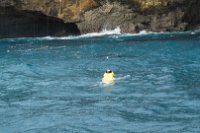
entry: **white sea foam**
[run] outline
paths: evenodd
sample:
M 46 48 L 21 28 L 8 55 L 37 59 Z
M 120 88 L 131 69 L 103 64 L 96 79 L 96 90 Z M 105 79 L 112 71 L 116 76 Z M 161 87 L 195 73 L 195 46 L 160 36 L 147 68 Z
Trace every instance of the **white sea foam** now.
M 139 32 L 139 35 L 145 35 L 150 33 L 154 33 L 152 32 L 148 32 L 144 30 L 143 30 Z
M 159 34 L 159 32 L 152 32 L 144 30 L 143 30 L 138 33 L 132 33 L 122 34 L 122 36 L 139 36 L 144 35 L 155 34 Z M 161 32 L 160 31 L 160 33 L 161 33 Z
M 36 39 L 41 40 L 70 40 L 74 39 L 87 38 L 98 37 L 112 35 L 119 35 L 121 34 L 121 30 L 120 27 L 118 27 L 112 30 L 109 30 L 105 29 L 100 32 L 89 33 L 78 36 L 74 36 L 60 37 L 52 37 L 48 36 L 44 37 L 39 37 Z
M 118 38 L 126 36 L 138 36 L 155 35 L 171 35 L 176 34 L 174 35 L 179 34 L 188 34 L 188 33 L 192 35 L 193 35 L 197 32 L 190 32 L 192 31 L 184 32 L 155 32 L 147 31 L 143 30 L 138 33 L 132 33 L 122 34 L 121 31 L 120 27 L 118 27 L 112 30 L 109 30 L 105 29 L 100 32 L 89 33 L 78 36 L 74 36 L 58 37 L 53 37 L 49 36 L 43 37 L 31 38 L 29 39 L 44 40 L 74 40 L 83 38 L 87 38 L 102 37 L 107 36 L 118 39 Z M 26 38 L 19 38 L 22 39 L 28 39 Z
M 100 32 L 92 33 L 84 34 L 79 37 L 96 37 L 110 35 L 117 35 L 121 34 L 121 30 L 120 27 L 118 27 L 113 30 L 109 30 L 105 29 Z

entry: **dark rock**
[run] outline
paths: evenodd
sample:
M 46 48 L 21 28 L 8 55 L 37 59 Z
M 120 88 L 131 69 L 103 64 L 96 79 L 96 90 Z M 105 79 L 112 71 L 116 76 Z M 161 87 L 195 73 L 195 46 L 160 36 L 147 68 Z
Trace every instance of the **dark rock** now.
M 2 17 L 2 13 L 0 13 L 1 23 L 2 27 L 7 27 L 8 31 L 4 28 L 0 33 L 2 34 L 4 30 L 9 33 L 11 37 L 18 32 L 26 28 L 27 25 L 32 25 L 28 28 L 35 32 L 34 36 L 39 36 L 46 35 L 44 32 L 37 32 L 34 28 L 38 29 L 36 25 L 41 25 L 45 23 L 51 23 L 51 26 L 44 28 L 39 28 L 47 31 L 57 31 L 53 33 L 51 32 L 47 35 L 67 35 L 69 33 L 75 34 L 79 33 L 79 29 L 82 34 L 90 32 L 98 32 L 104 29 L 113 29 L 120 26 L 122 33 L 136 33 L 142 30 L 159 32 L 164 31 L 179 31 L 194 30 L 199 29 L 200 25 L 200 0 L 75 0 L 77 1 L 71 0 L 0 0 L 0 8 L 8 8 L 12 7 L 14 9 L 13 13 L 9 12 L 9 15 L 4 15 L 5 18 Z M 38 17 L 33 17 L 34 12 L 41 15 L 35 15 Z M 23 14 L 30 14 L 28 15 L 23 15 L 23 20 L 20 16 Z M 13 26 L 17 24 L 18 30 Z M 18 36 L 23 36 L 23 34 L 19 34 Z M 59 22 L 59 24 L 55 24 L 55 22 Z M 10 23 L 6 21 L 11 20 Z M 12 31 L 16 31 L 14 34 Z M 29 21 L 32 19 L 34 21 Z
M 51 36 L 62 36 L 73 35 L 77 35 L 81 34 L 77 27 L 76 24 L 70 23 L 66 24 L 60 20 L 55 18 L 45 16 L 40 13 L 36 12 L 32 12 L 16 11 L 15 9 L 11 8 L 0 8 L 0 38 L 17 37 L 32 37 Z

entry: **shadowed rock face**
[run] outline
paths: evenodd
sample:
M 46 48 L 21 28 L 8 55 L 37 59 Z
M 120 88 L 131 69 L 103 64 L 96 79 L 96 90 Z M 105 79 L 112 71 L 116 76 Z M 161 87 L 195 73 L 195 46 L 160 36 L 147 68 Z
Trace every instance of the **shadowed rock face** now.
M 80 33 L 76 24 L 72 23 L 68 23 L 66 24 L 61 20 L 54 18 L 45 16 L 38 12 L 30 12 L 18 11 L 12 8 L 0 8 L 0 38 L 15 37 L 32 37 L 51 36 L 60 36 L 75 35 L 79 35 Z
M 32 27 L 31 25 L 29 29 L 35 32 L 35 36 L 45 35 L 45 32 L 37 32 L 34 27 L 35 26 L 40 24 L 49 23 L 49 27 L 44 30 L 48 31 L 49 29 L 53 29 L 53 31 L 57 31 L 53 34 L 51 31 L 48 35 L 58 35 L 76 34 L 81 33 L 96 32 L 100 31 L 104 29 L 113 29 L 119 26 L 124 33 L 133 33 L 138 32 L 142 30 L 159 32 L 162 31 L 180 31 L 191 30 L 199 28 L 200 22 L 200 0 L 0 0 L 0 7 L 4 8 L 8 8 L 12 7 L 15 9 L 15 13 L 9 10 L 10 15 L 7 17 L 4 12 L 4 17 L 0 17 L 4 24 L 3 27 L 10 25 L 15 25 L 16 16 L 24 15 L 24 19 L 20 19 L 17 24 L 20 29 L 25 29 L 26 25 L 28 25 L 32 22 Z M 8 22 L 8 18 L 12 20 L 12 22 Z M 7 34 L 11 34 L 10 28 L 8 28 L 10 32 Z M 59 24 L 57 23 L 55 27 L 55 22 L 59 22 Z M 67 24 L 65 26 L 62 21 Z M 20 23 L 25 26 L 25 27 L 21 26 Z M 30 21 L 30 17 L 32 20 L 34 21 Z M 66 29 L 63 32 L 62 29 Z M 67 33 L 63 34 L 63 33 L 67 31 Z

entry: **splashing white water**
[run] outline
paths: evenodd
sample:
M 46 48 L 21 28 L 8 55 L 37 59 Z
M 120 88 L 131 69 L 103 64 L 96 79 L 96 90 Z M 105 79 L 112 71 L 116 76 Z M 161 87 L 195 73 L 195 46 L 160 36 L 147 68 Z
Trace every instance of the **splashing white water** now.
M 166 35 L 171 34 L 169 35 L 174 34 L 184 34 L 191 33 L 189 34 L 194 35 L 198 32 L 190 32 L 192 31 L 184 32 L 155 32 L 147 31 L 143 30 L 138 33 L 130 33 L 122 34 L 121 31 L 120 27 L 118 27 L 112 30 L 109 30 L 105 29 L 100 32 L 89 33 L 78 36 L 73 36 L 57 37 L 53 37 L 49 36 L 43 37 L 30 38 L 28 39 L 45 40 L 72 40 L 84 38 L 102 37 L 107 36 L 112 36 L 110 37 L 118 39 L 119 37 L 130 36 L 138 36 L 155 35 Z M 27 37 L 23 38 L 19 38 L 19 40 L 23 39 L 27 39 Z
M 42 38 L 40 37 L 36 39 L 42 40 L 40 39 L 45 40 L 67 40 L 74 39 L 87 38 L 98 37 L 112 35 L 119 35 L 121 34 L 121 30 L 120 27 L 118 27 L 112 30 L 109 30 L 105 29 L 100 32 L 89 33 L 78 36 L 74 36 L 60 37 L 49 37 L 51 36 L 43 37 Z
M 138 36 L 152 34 L 158 34 L 163 32 L 152 32 L 144 30 L 143 30 L 138 33 L 131 33 L 123 34 L 123 36 Z
M 81 37 L 96 37 L 110 35 L 117 35 L 121 34 L 121 30 L 120 27 L 118 27 L 113 30 L 109 30 L 105 29 L 98 33 L 99 32 L 85 34 L 80 36 Z
M 152 32 L 148 32 L 144 30 L 143 30 L 139 32 L 139 35 L 145 35 L 150 33 L 154 33 Z

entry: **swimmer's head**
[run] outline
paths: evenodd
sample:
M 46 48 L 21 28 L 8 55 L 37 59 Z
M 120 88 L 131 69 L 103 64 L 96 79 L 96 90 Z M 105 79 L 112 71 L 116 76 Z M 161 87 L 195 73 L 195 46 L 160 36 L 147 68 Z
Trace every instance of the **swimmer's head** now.
M 108 69 L 107 69 L 104 75 L 104 77 L 110 78 L 114 78 L 114 72 L 112 70 Z
M 107 69 L 105 73 L 112 73 L 113 71 L 109 69 Z

